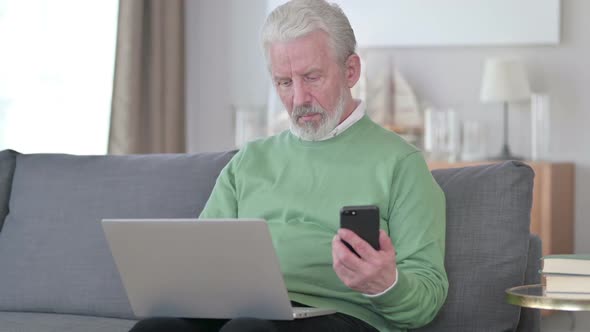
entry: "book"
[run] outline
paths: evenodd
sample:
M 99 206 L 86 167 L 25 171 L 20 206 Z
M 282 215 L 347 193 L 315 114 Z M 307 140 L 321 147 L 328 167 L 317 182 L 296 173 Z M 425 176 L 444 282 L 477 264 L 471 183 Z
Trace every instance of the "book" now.
M 564 274 L 583 275 L 590 275 L 590 255 L 571 254 L 569 255 L 550 255 L 542 258 L 542 273 Z
M 586 296 L 590 297 L 590 275 L 582 275 L 560 274 L 548 274 L 546 273 L 542 275 L 542 281 L 545 288 L 546 293 L 571 293 L 586 294 Z

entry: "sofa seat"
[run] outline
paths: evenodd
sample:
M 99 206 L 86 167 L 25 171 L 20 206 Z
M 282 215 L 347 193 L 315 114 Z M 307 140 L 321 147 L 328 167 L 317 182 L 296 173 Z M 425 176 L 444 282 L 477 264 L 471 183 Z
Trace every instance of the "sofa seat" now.
M 133 320 L 87 316 L 41 313 L 4 312 L 0 312 L 0 332 L 34 332 L 38 331 L 51 332 L 127 332 L 134 325 L 135 321 Z

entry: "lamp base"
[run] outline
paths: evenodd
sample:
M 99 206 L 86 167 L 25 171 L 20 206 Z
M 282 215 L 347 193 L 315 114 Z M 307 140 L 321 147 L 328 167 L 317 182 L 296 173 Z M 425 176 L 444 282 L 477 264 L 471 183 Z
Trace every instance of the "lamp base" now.
M 517 156 L 513 155 L 510 151 L 510 150 L 507 144 L 504 144 L 504 145 L 500 154 L 495 156 L 490 159 L 493 160 L 516 160 L 520 161 L 525 159 L 524 158 Z
M 519 156 L 510 155 L 506 155 L 500 154 L 502 155 L 497 155 L 489 159 L 492 161 L 503 161 L 512 160 L 521 161 L 525 159 Z

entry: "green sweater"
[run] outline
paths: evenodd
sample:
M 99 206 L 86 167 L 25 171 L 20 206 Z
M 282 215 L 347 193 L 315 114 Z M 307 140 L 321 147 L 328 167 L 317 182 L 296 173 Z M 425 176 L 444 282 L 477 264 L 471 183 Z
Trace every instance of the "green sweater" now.
M 445 200 L 444 195 L 429 171 L 421 153 L 394 133 L 384 130 L 366 116 L 335 138 L 314 142 L 301 140 L 288 131 L 269 138 L 252 142 L 238 152 L 222 171 L 200 218 L 262 218 L 267 220 L 271 234 L 291 300 L 314 307 L 328 307 L 363 320 L 381 331 L 400 331 L 425 325 L 434 318 L 446 298 L 448 283 L 444 267 L 445 223 Z M 376 204 L 380 211 L 380 225 L 391 237 L 397 254 L 398 282 L 389 292 L 371 299 L 345 286 L 332 269 L 331 241 L 339 227 L 339 211 L 342 206 Z

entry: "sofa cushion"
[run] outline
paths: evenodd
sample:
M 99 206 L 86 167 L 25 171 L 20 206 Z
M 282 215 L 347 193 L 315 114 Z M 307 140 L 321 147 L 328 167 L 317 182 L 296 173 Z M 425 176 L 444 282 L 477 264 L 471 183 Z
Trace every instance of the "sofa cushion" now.
M 127 332 L 134 325 L 135 321 L 121 319 L 71 315 L 35 313 L 10 312 L 0 312 L 0 331 L 5 332 L 102 332 Z
M 526 270 L 529 245 L 530 210 L 532 202 L 532 192 L 534 173 L 530 167 L 520 162 L 504 162 L 497 164 L 464 168 L 433 170 L 433 175 L 445 193 L 447 205 L 447 219 L 445 264 L 449 281 L 449 290 L 447 299 L 439 314 L 431 324 L 419 330 L 426 331 L 503 331 L 516 329 L 519 320 L 520 308 L 506 303 L 505 298 L 505 289 L 523 284 Z
M 220 171 L 234 153 L 208 154 L 192 155 L 79 156 L 63 155 L 18 155 L 9 206 L 10 210 L 0 236 L 0 311 L 51 312 L 126 318 L 133 317 L 127 298 L 99 221 L 104 218 L 196 218 L 204 205 Z
M 1 232 L 5 218 L 8 213 L 8 204 L 11 190 L 13 174 L 14 172 L 17 152 L 10 150 L 4 150 L 0 152 L 0 230 Z

